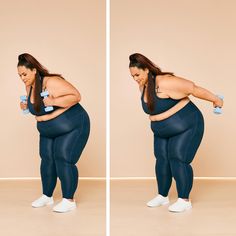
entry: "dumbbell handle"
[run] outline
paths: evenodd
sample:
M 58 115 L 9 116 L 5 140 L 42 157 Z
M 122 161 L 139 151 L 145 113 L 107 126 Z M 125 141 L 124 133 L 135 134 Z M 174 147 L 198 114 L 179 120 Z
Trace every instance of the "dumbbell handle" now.
M 45 97 L 44 98 L 48 97 L 49 94 L 48 91 L 44 90 L 46 91 L 44 91 L 40 93 L 41 97 Z M 46 106 L 45 109 L 46 112 L 54 110 L 53 106 Z

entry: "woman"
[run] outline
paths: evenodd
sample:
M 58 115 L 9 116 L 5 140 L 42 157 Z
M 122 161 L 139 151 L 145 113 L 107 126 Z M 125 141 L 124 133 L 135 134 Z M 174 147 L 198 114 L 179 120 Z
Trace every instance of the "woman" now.
M 150 207 L 165 205 L 169 203 L 168 193 L 172 182 L 172 176 L 175 180 L 178 194 L 178 200 L 167 209 L 172 212 L 182 212 L 192 207 L 189 197 L 193 182 L 193 172 L 190 164 L 194 157 L 201 142 L 204 131 L 204 119 L 202 113 L 198 108 L 187 96 L 192 95 L 198 98 L 212 102 L 214 107 L 223 107 L 223 101 L 215 95 L 203 88 L 198 86 L 191 81 L 177 76 L 170 72 L 163 72 L 152 62 L 148 58 L 138 53 L 129 56 L 130 61 L 129 66 L 130 72 L 135 81 L 139 84 L 139 88 L 142 93 L 141 99 L 143 110 L 148 114 L 151 121 L 151 128 L 154 134 L 154 152 L 156 159 L 156 164 L 155 168 L 159 194 L 153 199 L 146 204 Z
M 78 172 L 76 164 L 87 142 L 90 131 L 90 122 L 88 114 L 82 106 L 78 103 L 81 99 L 80 92 L 68 82 L 59 74 L 50 74 L 48 70 L 44 67 L 30 54 L 25 53 L 18 56 L 18 62 L 17 67 L 19 76 L 25 85 L 28 98 L 27 103 L 20 103 L 21 109 L 28 109 L 35 117 L 37 121 L 37 127 L 40 137 L 40 150 L 41 162 L 40 169 L 43 195 L 32 203 L 32 207 L 40 207 L 53 204 L 53 199 L 52 195 L 56 185 L 57 177 L 59 177 L 61 184 L 63 200 L 54 207 L 52 211 L 61 212 L 67 212 L 76 208 L 76 203 L 73 197 L 78 185 Z M 49 93 L 49 96 L 43 99 L 39 94 L 46 89 Z M 53 106 L 53 110 L 48 112 L 44 111 L 46 106 Z

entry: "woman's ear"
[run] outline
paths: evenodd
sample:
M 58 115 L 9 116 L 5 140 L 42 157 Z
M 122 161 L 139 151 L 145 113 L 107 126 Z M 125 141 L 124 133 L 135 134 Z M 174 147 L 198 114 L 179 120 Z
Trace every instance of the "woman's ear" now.
M 36 68 L 33 68 L 33 69 L 34 74 L 38 73 L 37 72 Z
M 147 68 L 146 67 L 144 71 L 148 74 L 149 73 L 149 69 Z

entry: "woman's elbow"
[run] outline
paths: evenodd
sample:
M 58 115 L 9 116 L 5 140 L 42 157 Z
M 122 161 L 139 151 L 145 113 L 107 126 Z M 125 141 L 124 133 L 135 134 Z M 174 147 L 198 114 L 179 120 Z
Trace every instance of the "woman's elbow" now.
M 81 100 L 81 94 L 79 93 L 77 97 L 77 101 L 80 102 Z
M 79 93 L 75 94 L 76 98 L 76 103 L 80 102 L 81 100 L 81 94 L 78 92 Z
M 188 94 L 191 95 L 195 96 L 197 92 L 198 88 L 198 87 L 195 83 L 191 83 L 191 85 L 189 89 Z

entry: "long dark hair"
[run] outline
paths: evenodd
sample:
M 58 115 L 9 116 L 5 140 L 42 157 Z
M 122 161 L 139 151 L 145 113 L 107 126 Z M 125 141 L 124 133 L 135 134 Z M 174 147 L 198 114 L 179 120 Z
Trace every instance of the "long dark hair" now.
M 174 73 L 170 72 L 164 72 L 150 60 L 146 57 L 143 55 L 139 53 L 134 53 L 129 56 L 130 63 L 129 64 L 129 68 L 132 67 L 136 67 L 140 69 L 149 69 L 148 77 L 147 96 L 147 103 L 148 109 L 152 112 L 154 109 L 154 105 L 155 85 L 155 81 L 154 81 L 157 75 L 163 75 L 167 74 L 175 76 L 174 75 Z
M 61 74 L 55 74 L 49 73 L 49 71 L 43 66 L 31 55 L 27 53 L 23 53 L 18 56 L 18 62 L 17 67 L 20 66 L 24 66 L 29 69 L 32 70 L 35 68 L 37 70 L 36 74 L 35 83 L 35 88 L 33 96 L 34 96 L 34 103 L 33 105 L 36 112 L 40 112 L 40 106 L 43 105 L 43 100 L 40 95 L 40 94 L 42 90 L 42 82 L 41 84 L 42 77 L 47 76 L 58 76 L 64 79 Z

